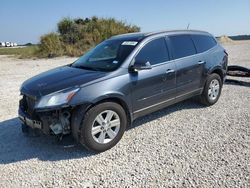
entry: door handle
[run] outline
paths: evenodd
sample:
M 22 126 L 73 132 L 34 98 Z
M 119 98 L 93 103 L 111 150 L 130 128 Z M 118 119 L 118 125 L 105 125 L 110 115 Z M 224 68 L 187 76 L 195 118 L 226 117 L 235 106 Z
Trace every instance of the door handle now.
M 198 65 L 201 65 L 207 63 L 204 61 L 198 61 Z
M 176 71 L 172 69 L 168 69 L 166 72 L 166 74 L 173 73 Z

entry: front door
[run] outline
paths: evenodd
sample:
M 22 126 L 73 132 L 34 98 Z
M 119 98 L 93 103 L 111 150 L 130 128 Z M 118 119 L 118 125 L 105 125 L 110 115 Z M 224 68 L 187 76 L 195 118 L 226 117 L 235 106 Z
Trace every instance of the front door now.
M 135 58 L 135 62 L 148 62 L 152 65 L 152 69 L 146 70 L 141 70 L 134 73 L 130 73 L 131 83 L 131 88 L 133 109 L 134 113 L 142 112 L 147 109 L 155 107 L 175 97 L 175 89 L 176 85 L 175 74 L 175 63 L 169 61 L 169 55 L 164 36 L 160 38 L 155 39 L 147 43 L 138 53 Z

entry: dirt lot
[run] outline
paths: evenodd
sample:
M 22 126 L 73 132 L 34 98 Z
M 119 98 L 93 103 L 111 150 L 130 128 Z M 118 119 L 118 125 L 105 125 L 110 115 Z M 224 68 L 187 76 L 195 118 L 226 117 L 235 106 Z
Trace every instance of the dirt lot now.
M 69 137 L 59 143 L 52 137 L 41 136 L 37 137 L 25 137 L 21 132 L 17 112 L 19 96 L 19 87 L 24 80 L 49 69 L 72 62 L 74 58 L 60 58 L 49 60 L 20 60 L 0 55 L 0 168 L 0 187 L 82 187 L 86 186 L 109 187 L 126 186 L 143 187 L 168 186 L 185 187 L 189 186 L 202 187 L 250 187 L 250 85 L 241 86 L 230 83 L 224 85 L 221 97 L 217 104 L 211 107 L 204 107 L 191 100 L 183 102 L 139 119 L 133 123 L 133 127 L 127 130 L 119 144 L 110 150 L 100 154 L 94 154 L 79 146 L 66 147 L 74 143 Z M 225 46 L 230 56 L 229 63 L 250 67 L 250 40 Z M 242 79 L 249 83 L 250 79 Z

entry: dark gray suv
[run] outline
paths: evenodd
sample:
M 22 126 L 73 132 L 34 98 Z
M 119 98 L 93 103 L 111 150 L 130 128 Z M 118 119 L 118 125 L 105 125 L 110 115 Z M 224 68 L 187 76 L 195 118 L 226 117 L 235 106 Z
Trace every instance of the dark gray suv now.
M 19 108 L 19 118 L 21 119 L 23 132 L 27 132 L 33 129 L 40 129 L 43 133 L 61 136 L 67 134 L 71 134 L 79 142 L 89 149 L 100 152 L 113 147 L 121 138 L 126 128 L 137 118 L 170 105 L 197 95 L 203 104 L 212 105 L 216 103 L 220 96 L 227 69 L 228 55 L 224 49 L 210 33 L 199 31 L 183 30 L 185 31 L 169 31 L 149 33 L 134 33 L 115 36 L 101 43 L 71 64 L 42 73 L 24 82 L 21 87 L 21 95 L 23 95 Z

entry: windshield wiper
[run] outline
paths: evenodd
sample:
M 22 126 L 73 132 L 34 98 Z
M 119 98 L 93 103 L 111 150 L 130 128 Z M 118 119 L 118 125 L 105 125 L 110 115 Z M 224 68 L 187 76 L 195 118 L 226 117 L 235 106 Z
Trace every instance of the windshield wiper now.
M 83 66 L 74 66 L 72 67 L 83 69 L 97 71 L 102 71 L 98 68 L 91 67 Z

